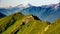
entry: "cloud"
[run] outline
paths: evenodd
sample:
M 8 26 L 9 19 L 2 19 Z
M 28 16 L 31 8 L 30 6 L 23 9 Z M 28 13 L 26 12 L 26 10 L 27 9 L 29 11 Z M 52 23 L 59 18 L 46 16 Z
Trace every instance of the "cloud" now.
M 51 4 L 55 4 L 59 2 L 60 0 L 0 0 L 0 7 L 9 6 L 16 6 L 20 4 L 29 3 L 36 6 L 46 5 Z

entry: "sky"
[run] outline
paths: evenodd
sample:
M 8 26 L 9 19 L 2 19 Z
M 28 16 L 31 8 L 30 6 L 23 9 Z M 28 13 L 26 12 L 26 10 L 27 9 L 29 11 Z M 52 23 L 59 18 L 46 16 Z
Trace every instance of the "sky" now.
M 28 4 L 28 3 L 35 6 L 40 6 L 44 5 L 55 4 L 59 2 L 60 2 L 60 0 L 0 0 L 0 7 L 7 7 L 12 6 L 12 7 L 16 6 L 20 4 Z

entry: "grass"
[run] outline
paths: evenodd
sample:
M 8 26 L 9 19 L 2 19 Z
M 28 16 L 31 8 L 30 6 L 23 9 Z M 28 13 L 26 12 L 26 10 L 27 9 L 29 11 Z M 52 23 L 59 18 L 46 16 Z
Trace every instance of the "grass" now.
M 25 16 L 19 13 L 17 13 L 3 18 L 1 19 L 0 20 L 0 34 L 60 34 L 60 19 L 56 20 L 54 23 L 50 24 L 48 23 L 50 22 L 46 22 L 34 19 L 35 18 L 31 15 L 29 15 Z M 48 29 L 45 27 L 49 26 Z M 44 30 L 47 29 L 46 31 Z

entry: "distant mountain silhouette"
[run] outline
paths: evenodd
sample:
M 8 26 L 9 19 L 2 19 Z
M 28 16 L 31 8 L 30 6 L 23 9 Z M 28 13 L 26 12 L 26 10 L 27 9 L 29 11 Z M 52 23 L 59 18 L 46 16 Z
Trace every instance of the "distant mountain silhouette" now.
M 1 13 L 0 14 L 0 18 L 2 18 L 6 16 L 7 15 L 5 15 Z

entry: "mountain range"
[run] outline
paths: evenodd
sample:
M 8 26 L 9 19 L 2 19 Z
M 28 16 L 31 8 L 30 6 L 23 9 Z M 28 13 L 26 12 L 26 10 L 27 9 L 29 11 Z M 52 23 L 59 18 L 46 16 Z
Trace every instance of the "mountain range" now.
M 6 8 L 0 8 L 0 13 L 4 14 L 4 15 L 8 16 L 15 13 L 19 12 L 23 14 L 23 15 L 27 15 L 31 14 L 38 17 L 40 19 L 44 21 L 54 22 L 56 20 L 60 18 L 60 3 L 56 4 L 54 4 L 41 6 L 34 6 L 30 4 L 25 4 L 27 5 L 21 4 L 17 6 L 5 9 Z

